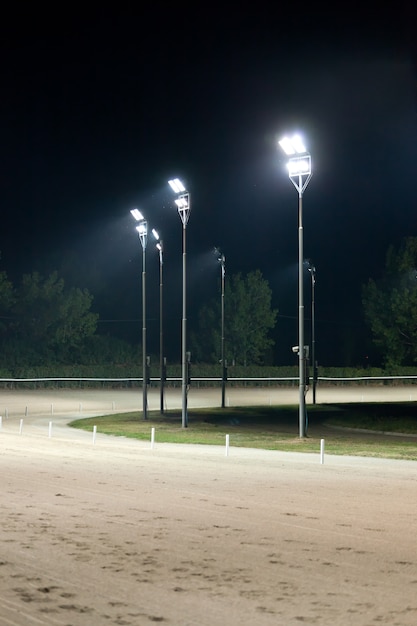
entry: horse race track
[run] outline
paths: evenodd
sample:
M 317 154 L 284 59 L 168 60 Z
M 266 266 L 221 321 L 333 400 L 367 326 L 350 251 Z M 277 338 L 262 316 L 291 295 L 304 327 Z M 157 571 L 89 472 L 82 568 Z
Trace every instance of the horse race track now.
M 137 391 L 6 392 L 0 392 L 3 416 L 0 440 L 1 493 L 0 624 L 16 626 L 147 625 L 157 623 L 180 626 L 247 626 L 311 624 L 335 626 L 410 625 L 417 624 L 417 503 L 417 466 L 414 462 L 327 456 L 323 465 L 317 455 L 231 448 L 228 457 L 220 447 L 156 444 L 99 435 L 93 444 L 91 433 L 67 428 L 66 423 L 82 413 L 88 415 L 141 407 Z M 209 392 L 202 392 L 200 402 L 215 402 Z M 149 400 L 157 405 L 157 394 Z

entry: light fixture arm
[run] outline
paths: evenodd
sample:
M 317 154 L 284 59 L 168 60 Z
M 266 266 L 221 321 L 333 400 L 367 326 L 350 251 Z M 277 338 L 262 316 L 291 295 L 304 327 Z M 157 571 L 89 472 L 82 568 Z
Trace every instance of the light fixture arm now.
M 311 155 L 307 153 L 304 155 L 290 158 L 288 162 L 289 178 L 297 190 L 300 197 L 302 196 L 312 176 L 311 163 Z
M 145 252 L 147 245 L 147 241 L 148 229 L 147 222 L 148 221 L 144 220 L 136 227 L 137 233 L 138 231 L 140 241 L 143 249 Z
M 188 222 L 191 208 L 190 199 L 190 195 L 188 192 L 180 195 L 178 197 L 175 201 L 177 206 L 178 213 L 185 229 Z

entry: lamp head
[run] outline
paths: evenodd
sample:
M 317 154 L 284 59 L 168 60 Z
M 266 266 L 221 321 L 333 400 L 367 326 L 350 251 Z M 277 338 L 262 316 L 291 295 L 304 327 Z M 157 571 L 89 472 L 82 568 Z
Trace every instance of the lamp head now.
M 311 175 L 311 158 L 309 154 L 305 156 L 301 157 L 296 156 L 289 159 L 287 166 L 289 173 L 289 177 L 296 176 Z
M 142 221 L 137 227 L 136 225 L 136 229 L 140 236 L 141 235 L 146 235 L 147 233 L 147 225 L 146 221 Z
M 176 178 L 168 181 L 168 183 L 173 191 L 178 194 L 186 191 L 186 189 L 180 179 Z
M 136 221 L 143 221 L 144 219 L 144 217 L 142 213 L 136 208 L 135 208 L 130 211 L 132 216 L 133 216 Z
M 181 196 L 175 200 L 175 202 L 179 210 L 180 209 L 184 210 L 187 209 L 189 206 L 188 195 L 184 195 L 186 196 Z
M 290 156 L 297 154 L 303 154 L 307 153 L 307 151 L 303 141 L 299 134 L 295 134 L 290 138 L 286 136 L 278 142 L 280 146 L 287 155 Z

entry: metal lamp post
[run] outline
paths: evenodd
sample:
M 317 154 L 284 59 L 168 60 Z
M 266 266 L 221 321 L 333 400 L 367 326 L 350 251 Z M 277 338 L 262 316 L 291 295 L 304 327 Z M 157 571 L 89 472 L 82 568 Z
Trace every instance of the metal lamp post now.
M 221 267 L 221 353 L 222 375 L 222 383 L 221 406 L 223 408 L 225 408 L 225 399 L 226 377 L 227 365 L 225 359 L 225 255 L 221 253 L 219 249 L 215 247 L 215 252 L 218 256 L 218 261 Z
M 317 370 L 315 356 L 315 292 L 316 274 L 316 270 L 315 266 L 310 263 L 309 270 L 311 277 L 311 334 L 312 352 L 313 376 L 313 404 L 316 404 L 316 396 L 317 374 Z
M 182 401 L 182 428 L 188 427 L 187 397 L 188 381 L 188 363 L 186 346 L 187 332 L 186 305 L 186 228 L 188 221 L 191 207 L 190 202 L 190 195 L 181 181 L 178 178 L 168 181 L 171 188 L 177 195 L 175 202 L 183 227 L 183 286 L 182 309 Z
M 160 413 L 164 414 L 164 384 L 165 380 L 164 371 L 163 340 L 163 242 L 160 238 L 158 231 L 153 228 L 152 233 L 157 242 L 156 247 L 159 253 L 159 270 L 160 310 L 159 314 L 160 320 Z
M 146 252 L 148 228 L 147 221 L 139 210 L 135 208 L 130 211 L 135 220 L 139 222 L 136 228 L 142 247 L 142 373 L 143 379 L 142 383 L 143 393 L 143 417 L 145 421 L 147 418 L 147 369 L 146 346 Z
M 309 182 L 312 175 L 311 162 L 311 156 L 307 151 L 301 138 L 299 135 L 294 135 L 292 138 L 284 137 L 279 143 L 284 152 L 290 157 L 287 165 L 290 179 L 294 185 L 298 193 L 298 251 L 299 255 L 298 262 L 298 297 L 299 303 L 298 326 L 298 345 L 299 367 L 299 435 L 301 439 L 306 436 L 305 382 L 305 366 L 306 360 L 304 334 L 304 307 L 303 284 L 303 233 L 302 204 L 303 194 Z

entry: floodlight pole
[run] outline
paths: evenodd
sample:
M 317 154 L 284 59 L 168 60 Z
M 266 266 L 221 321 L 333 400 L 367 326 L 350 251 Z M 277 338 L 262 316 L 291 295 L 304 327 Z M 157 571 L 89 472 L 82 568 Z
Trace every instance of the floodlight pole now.
M 159 259 L 159 274 L 160 282 L 159 286 L 160 296 L 160 413 L 163 414 L 164 412 L 164 376 L 163 337 L 163 244 L 162 240 L 158 243 Z
M 143 379 L 142 383 L 143 389 L 143 419 L 147 421 L 147 370 L 146 347 L 146 237 L 141 239 L 142 247 L 142 318 L 143 321 L 142 326 L 142 373 Z
M 298 250 L 299 254 L 298 263 L 299 267 L 298 278 L 298 295 L 299 305 L 298 320 L 299 324 L 298 333 L 299 376 L 299 435 L 301 439 L 305 437 L 306 410 L 305 403 L 305 356 L 304 323 L 304 305 L 303 282 L 303 271 L 304 267 L 303 260 L 303 236 L 302 201 L 303 197 L 301 183 L 301 175 L 300 177 L 298 211 Z
M 186 299 L 186 228 L 188 221 L 191 207 L 190 202 L 190 195 L 186 190 L 180 179 L 173 179 L 168 183 L 175 192 L 179 194 L 176 200 L 177 209 L 183 226 L 182 244 L 183 250 L 182 286 L 183 290 L 182 299 L 182 342 L 181 346 L 182 374 L 182 427 L 187 429 L 188 425 L 187 395 L 188 391 L 188 371 L 189 363 L 187 357 L 186 343 L 187 337 Z
M 143 419 L 147 421 L 147 368 L 146 345 L 146 252 L 148 228 L 147 222 L 139 210 L 134 208 L 131 213 L 135 220 L 140 224 L 136 227 L 142 247 L 142 378 L 143 400 Z
M 160 336 L 160 413 L 164 414 L 164 384 L 165 380 L 164 371 L 163 342 L 163 242 L 160 238 L 158 231 L 156 229 L 152 229 L 152 233 L 157 242 L 156 247 L 159 253 L 159 289 L 160 293 L 159 306 Z
M 182 427 L 184 428 L 188 427 L 187 387 L 188 383 L 187 376 L 186 336 L 187 330 L 186 305 L 186 222 L 184 219 L 183 224 L 183 249 L 182 280 L 183 284 L 182 305 Z
M 313 404 L 316 404 L 316 395 L 317 375 L 317 371 L 315 357 L 315 291 L 316 273 L 316 269 L 314 265 L 309 267 L 309 271 L 311 275 L 311 325 L 312 354 L 313 374 L 313 383 L 312 387 L 313 391 Z
M 281 147 L 287 155 L 297 155 L 291 157 L 288 162 L 289 177 L 298 192 L 298 298 L 299 302 L 298 323 L 299 388 L 299 437 L 303 439 L 306 435 L 306 409 L 305 396 L 306 388 L 305 384 L 306 380 L 305 378 L 306 352 L 304 334 L 304 305 L 303 282 L 303 221 L 302 217 L 303 203 L 303 193 L 307 186 L 312 174 L 311 167 L 311 156 L 306 150 L 301 139 L 298 135 L 294 135 L 292 139 L 285 137 L 279 143 Z
M 221 352 L 222 374 L 222 383 L 221 406 L 223 408 L 225 408 L 225 399 L 226 377 L 225 347 L 225 255 L 221 254 L 219 261 L 221 265 Z

